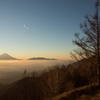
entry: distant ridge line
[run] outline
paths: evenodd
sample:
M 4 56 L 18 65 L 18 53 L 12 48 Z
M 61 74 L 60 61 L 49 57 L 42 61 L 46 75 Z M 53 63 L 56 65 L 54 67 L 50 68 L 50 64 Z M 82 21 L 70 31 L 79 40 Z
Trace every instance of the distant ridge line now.
M 18 59 L 11 56 L 6 53 L 5 53 L 1 55 L 0 56 L 0 60 L 20 60 L 22 59 Z
M 32 58 L 27 59 L 30 60 L 58 60 L 54 58 L 51 59 L 49 58 L 39 57 L 34 57 Z
M 0 60 L 21 60 L 23 59 L 18 59 L 9 55 L 10 54 L 5 53 L 0 55 Z M 25 59 L 28 60 L 57 60 L 59 59 L 51 58 L 39 57 L 32 57 L 34 58 Z

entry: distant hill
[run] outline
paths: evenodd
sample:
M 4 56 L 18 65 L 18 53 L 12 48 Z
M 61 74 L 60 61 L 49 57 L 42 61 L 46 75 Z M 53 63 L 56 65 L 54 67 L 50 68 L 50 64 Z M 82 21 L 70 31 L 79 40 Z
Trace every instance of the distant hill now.
M 43 100 L 43 92 L 41 87 L 43 87 L 39 85 L 41 85 L 41 79 L 36 78 L 32 77 L 27 77 L 25 78 L 24 78 L 15 82 L 11 84 L 9 84 L 1 89 L 0 90 L 0 100 Z
M 54 58 L 50 59 L 50 58 L 38 57 L 37 58 L 33 57 L 35 58 L 30 58 L 27 60 L 58 60 Z
M 5 53 L 1 55 L 0 56 L 0 60 L 21 60 L 16 58 L 15 58 L 11 56 L 6 53 Z
M 18 80 L 22 79 L 23 74 L 19 74 L 19 75 L 11 77 L 12 78 L 0 78 L 0 84 L 10 84 Z

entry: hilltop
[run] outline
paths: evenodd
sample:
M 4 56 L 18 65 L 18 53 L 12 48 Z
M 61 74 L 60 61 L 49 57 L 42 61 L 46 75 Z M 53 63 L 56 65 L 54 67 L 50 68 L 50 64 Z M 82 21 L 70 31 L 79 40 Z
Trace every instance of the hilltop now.
M 6 53 L 5 53 L 1 55 L 0 56 L 0 60 L 21 60 L 16 58 L 15 58 L 11 56 Z
M 39 57 L 34 57 L 32 58 L 27 59 L 30 60 L 58 60 L 54 58 L 51 59 L 49 58 Z

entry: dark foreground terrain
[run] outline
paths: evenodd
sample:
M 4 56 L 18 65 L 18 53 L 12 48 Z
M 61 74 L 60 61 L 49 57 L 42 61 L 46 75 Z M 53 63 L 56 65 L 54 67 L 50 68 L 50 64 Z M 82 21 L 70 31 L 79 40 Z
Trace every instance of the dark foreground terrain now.
M 38 75 L 36 72 L 32 72 L 31 75 L 27 74 L 26 70 L 23 74 L 23 78 L 11 84 L 6 85 L 1 84 L 0 87 L 0 100 L 52 100 L 52 98 L 60 95 L 64 93 L 70 92 L 70 91 L 74 89 L 75 90 L 76 88 L 88 85 L 91 85 L 92 83 L 96 83 L 98 82 L 98 78 L 96 72 L 96 67 L 92 65 L 92 64 L 87 67 L 85 64 L 84 60 L 83 60 L 79 63 L 81 64 L 76 63 L 65 66 L 66 65 L 57 65 L 48 69 L 49 70 L 45 70 Z M 91 70 L 91 65 L 92 67 L 92 69 Z M 77 99 L 76 97 L 75 100 Z M 65 100 L 67 99 L 62 99 Z

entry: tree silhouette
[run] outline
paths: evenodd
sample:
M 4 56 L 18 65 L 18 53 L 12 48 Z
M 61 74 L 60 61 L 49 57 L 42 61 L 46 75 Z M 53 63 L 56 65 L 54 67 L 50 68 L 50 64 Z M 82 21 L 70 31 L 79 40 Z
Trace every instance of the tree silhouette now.
M 27 76 L 27 71 L 25 70 L 22 76 L 22 78 L 26 78 Z
M 80 50 L 79 50 L 80 52 L 77 52 L 77 50 L 73 51 L 79 56 L 79 58 L 83 59 L 84 58 L 88 58 L 95 57 L 96 61 L 96 65 L 98 69 L 99 85 L 100 88 L 100 21 L 99 14 L 98 10 L 99 12 L 100 1 L 98 0 L 97 0 L 95 4 L 96 11 L 94 15 L 95 16 L 87 15 L 85 16 L 86 20 L 87 21 L 83 21 L 85 22 L 80 24 L 80 28 L 83 32 L 85 35 L 84 37 L 80 38 L 79 33 L 75 33 L 76 40 L 75 40 L 72 42 L 80 48 Z M 78 57 L 74 54 L 70 54 L 73 56 L 75 57 L 73 58 L 77 58 L 78 61 Z

